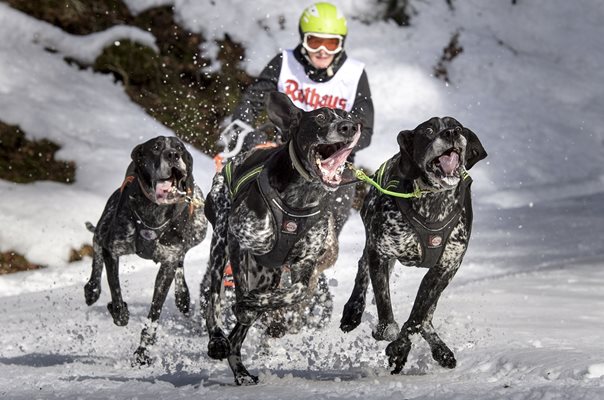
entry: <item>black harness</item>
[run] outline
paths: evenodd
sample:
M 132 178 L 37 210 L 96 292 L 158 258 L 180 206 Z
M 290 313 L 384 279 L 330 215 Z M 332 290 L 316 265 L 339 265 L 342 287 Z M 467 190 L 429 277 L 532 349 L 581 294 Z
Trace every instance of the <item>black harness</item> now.
M 449 214 L 441 222 L 427 222 L 425 217 L 416 212 L 412 207 L 411 199 L 405 198 L 395 197 L 395 202 L 399 210 L 417 234 L 422 251 L 422 259 L 418 267 L 426 268 L 430 268 L 436 265 L 440 259 L 444 251 L 445 246 L 453 229 L 457 224 L 461 217 L 462 212 L 465 208 L 468 233 L 470 236 L 473 216 L 471 201 L 471 193 L 470 188 L 472 183 L 472 179 L 466 172 L 456 189 L 458 200 Z M 403 193 L 408 192 L 413 186 L 413 182 L 404 178 L 397 179 L 396 173 L 384 188 L 394 187 L 396 191 Z M 383 175 L 387 162 L 378 171 L 376 179 L 380 185 L 383 185 Z
M 134 224 L 135 230 L 135 250 L 137 255 L 145 259 L 152 259 L 159 239 L 173 226 L 175 221 L 180 218 L 183 222 L 187 220 L 192 213 L 193 210 L 191 205 L 183 201 L 175 204 L 166 221 L 159 226 L 154 227 L 147 225 L 143 219 L 132 206 L 130 217 Z M 136 194 L 136 188 L 139 186 L 138 177 L 129 169 L 125 180 L 120 190 L 121 194 L 118 206 L 118 211 L 122 207 L 127 199 Z M 184 213 L 186 208 L 190 209 L 188 213 Z M 144 195 L 144 189 L 140 187 L 141 191 Z
M 323 202 L 313 207 L 299 209 L 290 207 L 282 201 L 277 192 L 269 183 L 268 166 L 270 166 L 276 154 L 288 147 L 281 146 L 275 149 L 262 149 L 254 151 L 235 171 L 231 162 L 227 163 L 222 171 L 230 191 L 233 203 L 242 200 L 238 195 L 242 189 L 255 182 L 266 206 L 270 211 L 273 217 L 276 238 L 274 246 L 268 253 L 260 255 L 253 255 L 255 259 L 260 265 L 277 268 L 283 266 L 294 245 L 322 218 L 324 206 Z

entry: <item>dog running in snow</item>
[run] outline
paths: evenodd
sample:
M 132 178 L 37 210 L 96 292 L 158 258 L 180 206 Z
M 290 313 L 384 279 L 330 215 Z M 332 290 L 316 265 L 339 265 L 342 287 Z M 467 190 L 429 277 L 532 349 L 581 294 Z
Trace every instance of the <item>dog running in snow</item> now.
M 127 305 L 122 298 L 119 275 L 119 257 L 132 253 L 160 264 L 147 323 L 141 334 L 140 344 L 135 353 L 134 363 L 143 365 L 152 363 L 147 348 L 156 341 L 157 322 L 171 284 L 175 280 L 175 295 L 177 308 L 183 313 L 188 313 L 190 305 L 190 296 L 184 273 L 184 259 L 187 251 L 201 242 L 206 235 L 207 223 L 203 210 L 203 195 L 199 187 L 195 185 L 192 173 L 193 158 L 178 138 L 159 136 L 135 147 L 131 154 L 132 162 L 129 167 L 124 185 L 110 196 L 96 228 L 87 222 L 88 229 L 94 233 L 93 242 L 94 252 L 91 277 L 85 286 L 85 300 L 88 305 L 94 304 L 99 298 L 101 291 L 101 280 L 104 264 L 107 271 L 107 278 L 112 299 L 107 307 L 116 325 L 123 326 L 128 323 L 129 313 Z
M 250 374 L 241 360 L 241 347 L 250 327 L 262 313 L 302 303 L 312 296 L 323 264 L 333 262 L 337 256 L 337 242 L 333 215 L 327 206 L 330 194 L 348 179 L 344 167 L 345 162 L 360 137 L 360 127 L 346 111 L 323 108 L 308 112 L 297 109 L 285 94 L 273 91 L 268 97 L 267 109 L 270 120 L 290 138 L 285 144 L 276 148 L 254 150 L 245 157 L 228 164 L 216 175 L 206 201 L 205 213 L 214 228 L 211 246 L 210 262 L 211 280 L 206 322 L 209 334 L 208 355 L 215 359 L 227 358 L 237 384 L 255 384 L 258 378 Z M 231 262 L 235 286 L 236 302 L 232 309 L 238 321 L 228 337 L 224 334 L 221 324 L 220 296 L 223 273 L 228 258 Z M 279 286 L 284 265 L 291 273 L 291 285 L 286 287 Z
M 471 179 L 466 172 L 487 155 L 477 136 L 451 117 L 429 119 L 411 131 L 406 129 L 397 135 L 400 152 L 383 164 L 374 177 L 380 187 L 398 193 L 421 193 L 418 197 L 402 198 L 384 194 L 374 187 L 367 194 L 361 212 L 366 234 L 365 248 L 358 264 L 358 270 L 353 291 L 344 309 L 340 327 L 345 332 L 350 332 L 360 324 L 364 309 L 368 284 L 371 279 L 379 322 L 373 331 L 374 339 L 392 341 L 385 350 L 393 373 L 400 373 L 407 360 L 411 345 L 410 336 L 418 333 L 428 342 L 434 359 L 443 367 L 452 368 L 456 366 L 455 356 L 437 334 L 432 323 L 433 315 L 439 298 L 459 268 L 467 248 L 472 226 Z M 428 268 L 421 283 L 409 317 L 400 330 L 392 311 L 389 282 L 394 264 L 398 260 L 402 265 Z

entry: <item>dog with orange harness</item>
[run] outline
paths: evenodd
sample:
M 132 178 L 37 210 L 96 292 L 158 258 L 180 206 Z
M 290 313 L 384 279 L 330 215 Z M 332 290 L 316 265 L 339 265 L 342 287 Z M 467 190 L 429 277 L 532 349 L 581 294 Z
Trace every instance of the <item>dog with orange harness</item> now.
M 160 264 L 147 323 L 142 331 L 140 343 L 133 364 L 148 364 L 152 362 L 147 348 L 156 341 L 157 323 L 171 284 L 175 280 L 175 295 L 177 308 L 183 313 L 188 313 L 190 306 L 190 296 L 184 274 L 184 259 L 187 251 L 201 242 L 206 235 L 207 223 L 203 209 L 203 194 L 194 181 L 192 173 L 193 161 L 192 156 L 178 138 L 159 136 L 135 147 L 131 154 L 132 160 L 122 187 L 111 195 L 96 227 L 86 222 L 89 230 L 94 233 L 93 242 L 94 252 L 91 277 L 85 286 L 85 299 L 88 306 L 92 305 L 99 299 L 101 292 L 101 279 L 104 265 L 107 271 L 107 278 L 112 299 L 107 307 L 116 325 L 123 326 L 128 323 L 129 315 L 127 304 L 123 301 L 119 277 L 119 257 L 132 253 Z

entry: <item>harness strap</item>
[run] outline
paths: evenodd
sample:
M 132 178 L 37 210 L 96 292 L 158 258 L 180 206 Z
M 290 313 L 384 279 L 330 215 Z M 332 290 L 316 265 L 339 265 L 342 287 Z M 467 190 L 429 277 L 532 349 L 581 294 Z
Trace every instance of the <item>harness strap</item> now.
M 461 171 L 462 181 L 456 190 L 459 190 L 459 198 L 457 204 L 442 222 L 430 223 L 412 208 L 410 199 L 417 198 L 433 191 L 420 189 L 417 181 L 413 181 L 413 192 L 405 192 L 403 186 L 409 186 L 410 182 L 403 179 L 391 179 L 384 185 L 386 172 L 390 170 L 391 158 L 382 164 L 374 175 L 375 180 L 371 179 L 362 171 L 352 167 L 358 179 L 370 184 L 376 188 L 381 194 L 394 197 L 395 202 L 401 213 L 412 227 L 418 236 L 420 245 L 422 249 L 422 258 L 419 267 L 431 268 L 437 264 L 443 254 L 445 245 L 453 229 L 461 217 L 461 213 L 465 208 L 470 230 L 472 217 L 471 201 L 469 196 L 472 179 L 465 169 Z
M 322 216 L 323 203 L 313 207 L 302 209 L 294 209 L 283 203 L 275 190 L 270 185 L 267 171 L 263 171 L 257 178 L 257 184 L 260 192 L 266 204 L 269 208 L 273 216 L 275 223 L 275 244 L 269 252 L 262 255 L 254 255 L 256 261 L 262 265 L 275 268 L 283 266 L 294 245 L 319 221 Z
M 421 215 L 412 209 L 410 201 L 400 198 L 395 199 L 398 208 L 417 234 L 422 250 L 422 259 L 418 267 L 426 268 L 430 268 L 436 265 L 440 259 L 444 251 L 445 245 L 453 229 L 460 220 L 464 206 L 467 208 L 466 195 L 469 194 L 472 181 L 470 176 L 466 174 L 461 183 L 456 190 L 459 190 L 459 198 L 452 210 L 443 221 L 430 223 Z M 471 203 L 469 211 L 471 214 Z
M 399 184 L 398 180 L 389 181 L 385 188 L 383 185 L 384 172 L 390 160 L 381 165 L 375 176 L 376 180 L 373 179 L 360 169 L 358 169 L 351 164 L 347 165 L 354 171 L 356 178 L 375 187 L 380 193 L 390 196 L 400 198 L 419 198 L 424 194 L 430 191 L 423 191 L 414 183 L 414 188 L 413 192 L 399 192 L 390 190 L 390 188 L 396 188 Z
M 251 182 L 261 173 L 265 166 L 263 165 L 258 166 L 247 172 L 233 184 L 232 177 L 233 169 L 231 160 L 226 165 L 224 169 L 226 182 L 232 199 L 234 199 L 241 188 L 243 188 L 246 184 Z
M 133 175 L 130 175 L 126 176 L 120 188 L 120 193 L 122 193 L 126 187 L 127 186 L 135 180 L 137 178 Z
M 234 180 L 235 172 L 232 162 L 228 162 L 222 171 L 232 199 L 234 202 L 241 189 L 252 183 L 256 184 L 264 202 L 271 213 L 274 221 L 275 245 L 268 253 L 261 255 L 253 255 L 257 262 L 268 267 L 281 267 L 298 239 L 306 234 L 322 216 L 323 203 L 311 208 L 295 209 L 285 204 L 269 183 L 268 170 L 266 166 L 271 162 L 274 152 L 267 159 L 263 160 L 261 164 L 251 165 L 249 171 L 244 171 L 242 176 Z

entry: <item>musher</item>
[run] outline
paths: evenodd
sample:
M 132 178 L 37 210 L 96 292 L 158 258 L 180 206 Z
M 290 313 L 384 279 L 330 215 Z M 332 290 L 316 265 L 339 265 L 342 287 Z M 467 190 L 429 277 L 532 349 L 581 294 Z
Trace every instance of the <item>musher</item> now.
M 306 8 L 300 17 L 299 24 L 300 43 L 292 50 L 284 50 L 270 61 L 251 85 L 247 88 L 233 114 L 233 120 L 240 120 L 253 127 L 265 107 L 265 94 L 277 90 L 287 94 L 296 106 L 307 111 L 322 107 L 345 109 L 356 117 L 362 125 L 362 135 L 349 160 L 352 162 L 357 151 L 369 146 L 373 129 L 374 113 L 369 84 L 364 64 L 347 56 L 344 45 L 348 32 L 346 19 L 334 5 L 326 2 L 318 2 Z M 344 224 L 348 218 L 354 195 L 354 185 L 339 188 L 333 197 L 333 207 L 336 218 L 336 230 L 339 235 Z M 266 135 L 260 131 L 254 131 L 246 137 L 243 146 L 243 151 L 249 150 L 256 145 L 266 141 Z

